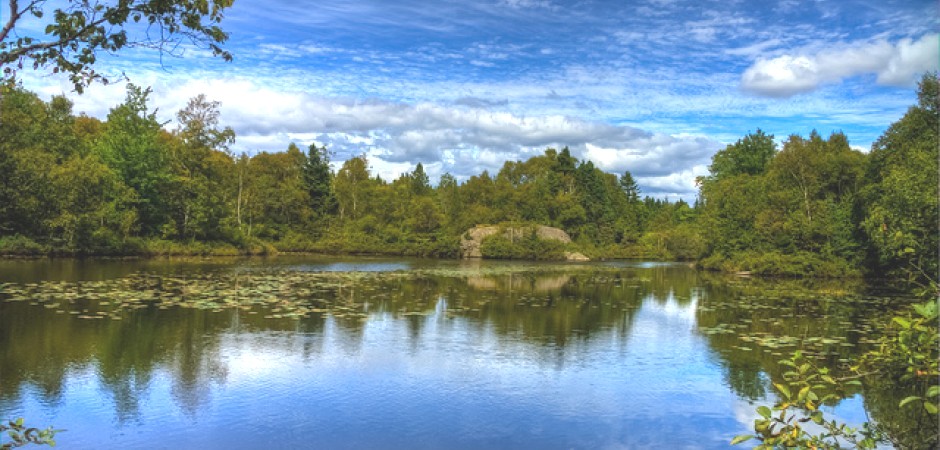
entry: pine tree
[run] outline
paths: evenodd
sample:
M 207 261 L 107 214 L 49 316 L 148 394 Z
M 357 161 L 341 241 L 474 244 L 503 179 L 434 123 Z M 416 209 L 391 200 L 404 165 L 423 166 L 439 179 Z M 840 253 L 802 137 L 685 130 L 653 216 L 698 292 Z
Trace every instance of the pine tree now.
M 309 194 L 311 207 L 316 217 L 322 217 L 334 213 L 337 205 L 336 199 L 332 189 L 332 173 L 329 166 L 329 153 L 325 147 L 318 148 L 314 142 L 309 146 L 306 160 L 302 169 L 303 182 Z

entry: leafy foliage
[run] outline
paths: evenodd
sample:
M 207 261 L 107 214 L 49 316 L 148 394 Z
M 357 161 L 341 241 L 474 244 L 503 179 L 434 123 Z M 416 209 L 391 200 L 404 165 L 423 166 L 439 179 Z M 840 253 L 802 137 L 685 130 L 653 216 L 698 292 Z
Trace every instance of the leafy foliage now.
M 928 93 L 937 91 L 937 74 L 926 74 L 919 87 L 919 104 L 912 108 L 875 143 L 869 156 L 852 149 L 845 134 L 834 132 L 826 139 L 814 130 L 808 137 L 793 135 L 786 140 L 778 153 L 770 137 L 759 131 L 715 154 L 710 175 L 699 179 L 702 204 L 699 225 L 708 247 L 701 265 L 707 268 L 787 276 L 855 276 L 863 273 L 902 279 L 926 292 L 937 292 L 937 286 L 929 281 L 938 270 L 937 237 L 938 210 L 937 201 L 938 119 L 935 113 L 937 100 Z
M 55 8 L 47 7 L 45 0 L 29 0 L 22 3 L 12 0 L 10 4 L 9 16 L 0 31 L 0 65 L 5 80 L 13 80 L 20 70 L 31 65 L 33 69 L 50 68 L 53 73 L 66 73 L 78 92 L 94 81 L 108 82 L 110 77 L 93 70 L 99 52 L 113 53 L 126 47 L 149 48 L 164 54 L 175 54 L 180 45 L 185 42 L 209 49 L 216 56 L 231 61 L 232 55 L 220 46 L 229 38 L 219 25 L 224 16 L 224 11 L 233 4 L 233 0 L 124 0 L 112 5 L 97 1 L 69 0 Z M 32 27 L 17 27 L 26 20 L 38 21 L 43 32 L 31 32 Z
M 124 254 L 183 253 L 188 245 L 193 253 L 303 251 L 458 256 L 460 234 L 478 224 L 501 223 L 539 224 L 565 229 L 579 251 L 595 257 L 634 257 L 699 261 L 702 268 L 778 276 L 839 277 L 886 273 L 927 290 L 936 289 L 927 275 L 936 272 L 937 173 L 928 162 L 937 160 L 936 101 L 927 93 L 938 90 L 935 74 L 921 82 L 920 104 L 886 132 L 869 155 L 853 150 L 844 134 L 789 136 L 778 152 L 773 137 L 758 130 L 715 154 L 709 176 L 700 178 L 700 198 L 693 204 L 640 197 L 637 181 L 628 170 L 618 176 L 572 156 L 569 149 L 552 149 L 523 161 L 507 161 L 495 175 L 485 171 L 462 182 L 445 173 L 434 187 L 422 163 L 391 181 L 373 175 L 365 155 L 347 159 L 334 175 L 328 150 L 314 142 L 304 152 L 292 142 L 284 152 L 232 155 L 235 132 L 220 123 L 219 103 L 197 95 L 178 113 L 176 127 L 168 131 L 148 105 L 150 90 L 130 85 L 124 102 L 112 109 L 105 122 L 73 114 L 68 100 L 58 96 L 47 102 L 11 83 L 2 86 L 0 150 L 0 238 L 18 238 L 0 250 L 9 253 Z M 557 249 L 532 245 L 523 250 L 495 239 L 486 246 L 488 258 L 555 258 Z
M 501 233 L 489 236 L 483 239 L 480 250 L 485 258 L 498 259 L 546 260 L 564 260 L 567 245 L 559 241 L 542 239 L 538 236 L 534 228 L 518 228 L 512 227 Z
M 31 444 L 55 446 L 56 444 L 54 438 L 57 433 L 63 431 L 51 428 L 41 429 L 25 426 L 23 417 L 5 423 L 0 422 L 0 433 L 6 433 L 10 440 L 7 444 L 0 441 L 0 449 L 4 450 L 23 446 Z
M 844 399 L 851 390 L 861 387 L 864 379 L 891 380 L 911 394 L 896 404 L 896 410 L 920 406 L 925 414 L 933 417 L 931 421 L 935 426 L 940 396 L 940 388 L 938 384 L 940 353 L 940 333 L 937 326 L 937 301 L 933 300 L 926 303 L 912 305 L 913 314 L 906 317 L 894 317 L 891 324 L 899 327 L 896 334 L 882 338 L 880 347 L 864 355 L 854 368 L 856 375 L 842 378 L 833 378 L 828 368 L 819 366 L 798 351 L 789 359 L 779 362 L 790 369 L 783 373 L 783 381 L 773 384 L 780 398 L 773 408 L 758 406 L 757 411 L 760 416 L 754 423 L 755 434 L 738 436 L 731 441 L 733 445 L 757 438 L 760 444 L 754 448 L 842 448 L 842 441 L 860 449 L 871 449 L 884 442 L 890 442 L 898 448 L 936 448 L 939 436 L 929 432 L 925 441 L 915 441 L 914 433 L 898 433 L 883 424 L 865 423 L 859 428 L 853 428 L 834 420 L 826 420 L 820 405 Z M 810 421 L 818 427 L 812 431 L 805 425 Z
M 768 135 L 758 128 L 757 131 L 748 135 L 715 154 L 712 163 L 709 167 L 712 180 L 719 180 L 740 175 L 759 175 L 765 172 L 768 164 L 774 156 L 776 149 L 773 135 Z
M 919 102 L 885 132 L 874 144 L 867 165 L 867 173 L 870 183 L 865 189 L 865 213 L 862 226 L 870 244 L 871 257 L 879 271 L 902 277 L 923 289 L 938 290 L 929 282 L 940 270 L 937 260 L 938 236 L 938 179 L 937 162 L 940 157 L 937 132 L 940 127 L 937 111 L 937 94 L 939 82 L 936 73 L 925 75 L 920 83 L 918 93 Z

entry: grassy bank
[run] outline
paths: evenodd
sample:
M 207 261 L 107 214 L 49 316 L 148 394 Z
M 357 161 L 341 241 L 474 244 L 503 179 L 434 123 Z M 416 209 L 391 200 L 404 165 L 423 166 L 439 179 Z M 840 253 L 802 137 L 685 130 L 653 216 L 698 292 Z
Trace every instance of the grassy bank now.
M 114 257 L 221 256 L 258 256 L 282 253 L 310 253 L 336 255 L 369 255 L 459 258 L 459 238 L 442 235 L 425 235 L 386 237 L 363 233 L 336 233 L 317 240 L 298 234 L 289 234 L 280 240 L 272 242 L 256 239 L 237 243 L 213 241 L 177 241 L 158 239 L 130 238 L 121 242 L 78 249 L 57 246 L 55 242 L 41 243 L 21 235 L 0 237 L 0 257 L 45 257 L 50 256 L 73 257 L 97 256 Z M 515 242 L 496 236 L 487 238 L 481 249 L 485 259 L 544 260 L 564 260 L 567 251 L 580 251 L 592 259 L 635 259 L 665 261 L 681 260 L 696 261 L 697 268 L 728 273 L 746 272 L 760 276 L 809 278 L 856 278 L 864 275 L 859 269 L 844 261 L 806 252 L 787 254 L 775 251 L 767 252 L 742 252 L 727 256 L 718 253 L 698 260 L 692 257 L 700 243 L 686 243 L 667 234 L 650 233 L 642 237 L 638 242 L 626 245 L 599 246 L 584 242 L 567 244 L 537 239 L 525 239 Z

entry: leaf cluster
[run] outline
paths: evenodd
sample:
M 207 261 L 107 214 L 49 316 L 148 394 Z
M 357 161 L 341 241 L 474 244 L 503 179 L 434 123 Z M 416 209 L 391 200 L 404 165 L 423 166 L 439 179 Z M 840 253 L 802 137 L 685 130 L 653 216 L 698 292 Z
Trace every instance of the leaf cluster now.
M 100 52 L 114 53 L 127 47 L 150 48 L 165 54 L 178 55 L 183 44 L 192 44 L 209 49 L 213 55 L 230 62 L 232 55 L 221 47 L 229 36 L 220 26 L 225 10 L 233 4 L 233 0 L 121 0 L 115 3 L 92 0 L 66 0 L 65 5 L 49 10 L 44 0 L 31 0 L 22 5 L 16 0 L 10 0 L 10 17 L 0 31 L 0 65 L 5 79 L 13 79 L 18 71 L 29 65 L 34 69 L 50 68 L 53 73 L 66 73 L 78 92 L 94 81 L 109 82 L 109 77 L 94 70 Z M 27 16 L 45 23 L 42 33 L 30 34 L 16 26 Z
M 6 433 L 11 442 L 4 443 L 0 440 L 0 449 L 5 450 L 32 444 L 54 446 L 56 445 L 54 438 L 57 433 L 63 431 L 50 427 L 45 429 L 41 429 L 26 426 L 22 417 L 17 419 L 8 421 L 6 423 L 0 422 L 0 433 Z
M 892 436 L 889 429 L 867 422 L 856 428 L 832 419 L 827 420 L 820 406 L 840 401 L 854 390 L 863 387 L 863 378 L 875 376 L 892 379 L 900 386 L 907 386 L 908 392 L 922 392 L 917 395 L 910 395 L 899 402 L 896 409 L 907 408 L 919 403 L 926 414 L 936 417 L 938 411 L 937 402 L 940 392 L 938 384 L 938 349 L 937 302 L 930 302 L 912 305 L 912 313 L 906 317 L 893 317 L 891 323 L 899 328 L 896 334 L 884 337 L 879 348 L 864 355 L 854 368 L 856 375 L 836 379 L 831 375 L 828 368 L 819 366 L 798 351 L 788 359 L 779 362 L 789 370 L 783 372 L 783 381 L 773 383 L 779 399 L 773 407 L 760 406 L 756 409 L 760 416 L 754 423 L 755 434 L 737 436 L 732 441 L 733 445 L 756 439 L 760 442 L 755 448 L 763 449 L 782 448 L 841 448 L 846 444 L 858 449 L 871 449 L 884 442 L 903 442 L 903 436 Z M 816 426 L 813 430 L 806 425 L 810 422 Z

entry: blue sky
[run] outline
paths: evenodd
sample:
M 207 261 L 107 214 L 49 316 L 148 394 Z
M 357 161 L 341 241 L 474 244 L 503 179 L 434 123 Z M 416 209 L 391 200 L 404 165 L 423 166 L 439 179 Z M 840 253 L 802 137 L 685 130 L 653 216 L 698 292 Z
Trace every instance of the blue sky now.
M 374 171 L 389 179 L 423 162 L 433 180 L 446 171 L 462 179 L 485 170 L 495 173 L 506 160 L 524 160 L 551 147 L 569 146 L 576 157 L 589 159 L 611 173 L 633 172 L 645 194 L 666 198 L 695 198 L 694 177 L 706 173 L 712 153 L 759 127 L 781 140 L 791 133 L 845 131 L 852 145 L 867 151 L 873 141 L 915 101 L 914 84 L 923 72 L 938 66 L 937 3 L 933 1 L 849 0 L 713 1 L 653 0 L 641 1 L 537 0 L 259 1 L 237 0 L 222 24 L 232 35 L 226 48 L 234 54 L 235 62 L 225 63 L 196 48 L 186 48 L 181 58 L 162 58 L 140 48 L 101 59 L 101 70 L 126 74 L 134 83 L 154 86 L 153 103 L 167 120 L 191 97 L 201 93 L 222 102 L 222 120 L 237 132 L 236 152 L 281 151 L 291 142 L 325 144 L 333 151 L 336 164 L 354 155 L 366 154 Z M 100 117 L 123 99 L 123 85 L 94 87 L 78 97 L 62 79 L 36 72 L 24 74 L 24 85 L 47 96 L 64 92 L 76 102 L 76 110 Z

